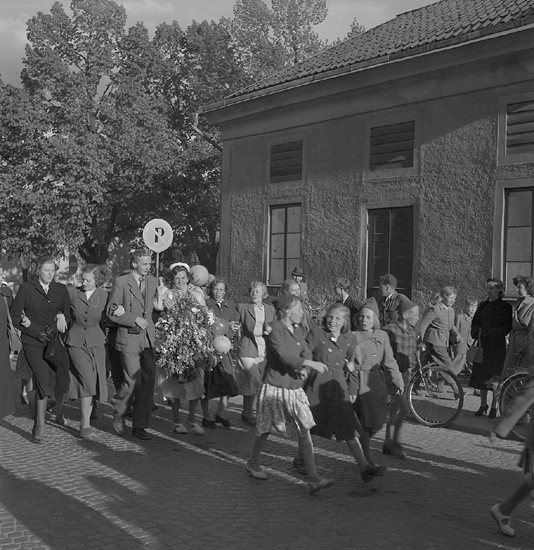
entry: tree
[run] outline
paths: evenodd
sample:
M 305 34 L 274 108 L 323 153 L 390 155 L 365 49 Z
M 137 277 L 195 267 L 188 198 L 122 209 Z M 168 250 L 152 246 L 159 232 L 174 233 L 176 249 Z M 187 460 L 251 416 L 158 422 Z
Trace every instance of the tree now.
M 107 258 L 109 246 L 113 239 L 126 237 L 149 219 L 147 215 L 161 199 L 160 177 L 175 168 L 180 149 L 178 137 L 169 125 L 167 105 L 163 99 L 147 90 L 144 82 L 151 66 L 159 58 L 143 25 L 139 24 L 125 32 L 126 10 L 110 0 L 71 0 L 72 19 L 58 2 L 53 5 L 50 14 L 39 13 L 28 22 L 28 38 L 22 80 L 34 108 L 46 111 L 47 130 L 39 136 L 40 154 L 33 157 L 18 182 L 36 198 L 21 207 L 25 218 L 33 220 L 34 226 L 44 228 L 46 238 L 58 248 L 78 246 L 81 256 L 87 261 L 103 263 Z M 19 250 L 27 246 L 27 239 L 13 246 Z

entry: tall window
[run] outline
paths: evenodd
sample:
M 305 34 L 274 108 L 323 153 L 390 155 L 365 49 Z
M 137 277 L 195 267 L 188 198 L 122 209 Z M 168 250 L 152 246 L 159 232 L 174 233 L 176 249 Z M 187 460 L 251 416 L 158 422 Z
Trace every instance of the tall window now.
M 533 250 L 534 240 L 533 235 L 534 227 L 533 223 L 534 193 L 534 188 L 506 189 L 505 200 L 505 221 L 504 258 L 505 274 L 506 296 L 516 296 L 513 277 L 533 275 Z
M 269 264 L 268 285 L 279 285 L 288 277 L 295 267 L 301 267 L 301 204 L 291 204 L 289 205 L 271 206 L 270 211 L 269 256 Z

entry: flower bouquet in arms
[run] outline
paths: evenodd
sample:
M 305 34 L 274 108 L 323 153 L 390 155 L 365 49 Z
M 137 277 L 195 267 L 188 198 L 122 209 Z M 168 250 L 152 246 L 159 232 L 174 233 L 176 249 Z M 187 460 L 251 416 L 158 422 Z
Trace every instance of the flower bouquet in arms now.
M 181 383 L 193 381 L 198 375 L 198 368 L 211 369 L 217 364 L 217 355 L 212 345 L 213 335 L 209 325 L 209 314 L 207 309 L 198 304 L 193 298 L 183 297 L 162 314 L 155 326 L 156 330 L 156 360 L 159 367 L 163 368 L 168 377 L 177 377 Z

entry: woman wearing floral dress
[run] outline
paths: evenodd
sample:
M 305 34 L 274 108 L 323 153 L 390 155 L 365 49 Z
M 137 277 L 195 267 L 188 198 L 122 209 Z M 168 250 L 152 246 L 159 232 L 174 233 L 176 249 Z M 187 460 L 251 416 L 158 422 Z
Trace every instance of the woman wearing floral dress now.
M 289 295 L 281 295 L 274 302 L 276 310 L 276 320 L 271 323 L 271 332 L 266 336 L 267 348 L 267 359 L 263 383 L 259 394 L 256 433 L 251 453 L 246 466 L 246 473 L 256 479 L 267 480 L 267 475 L 260 467 L 260 456 L 262 448 L 270 433 L 298 438 L 299 451 L 306 465 L 310 495 L 335 483 L 333 479 L 319 477 L 315 465 L 313 445 L 310 430 L 315 424 L 306 395 L 302 387 L 309 369 L 322 373 L 328 369 L 322 362 L 312 360 L 312 354 L 305 342 L 300 323 L 303 312 L 300 298 Z
M 182 434 L 190 433 L 198 435 L 204 435 L 204 429 L 196 422 L 195 415 L 197 406 L 204 393 L 204 369 L 197 360 L 196 366 L 191 365 L 187 379 L 176 374 L 172 374 L 165 368 L 170 365 L 164 365 L 165 360 L 161 348 L 175 335 L 169 333 L 165 326 L 165 319 L 180 316 L 179 322 L 189 320 L 194 322 L 206 345 L 208 340 L 208 317 L 203 293 L 201 289 L 189 283 L 190 273 L 189 265 L 182 263 L 171 264 L 169 271 L 164 275 L 163 281 L 169 290 L 158 297 L 157 309 L 164 309 L 163 317 L 156 323 L 156 329 L 163 341 L 159 345 L 156 354 L 158 361 L 158 366 L 156 386 L 156 393 L 170 401 L 173 414 L 173 431 Z M 189 414 L 188 419 L 184 424 L 181 420 L 180 409 L 180 403 L 182 399 L 189 401 Z M 188 343 L 193 345 L 193 339 L 188 338 Z M 197 350 L 192 350 L 194 356 Z
M 354 369 L 349 378 L 349 392 L 354 400 L 354 410 L 360 424 L 359 430 L 361 443 L 365 457 L 369 463 L 373 464 L 370 454 L 370 440 L 373 435 L 378 432 L 387 420 L 388 406 L 387 399 L 386 370 L 392 383 L 398 393 L 402 393 L 404 389 L 403 379 L 395 360 L 387 333 L 380 329 L 378 303 L 372 298 L 363 304 L 358 315 L 359 323 L 359 329 L 353 333 L 356 338 L 356 344 L 354 358 Z

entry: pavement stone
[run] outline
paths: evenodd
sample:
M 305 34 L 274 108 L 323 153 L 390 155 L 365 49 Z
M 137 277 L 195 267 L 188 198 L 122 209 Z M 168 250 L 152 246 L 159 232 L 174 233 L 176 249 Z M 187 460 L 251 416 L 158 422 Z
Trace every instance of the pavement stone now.
M 383 430 L 372 442 L 374 460 L 389 466 L 385 476 L 363 485 L 359 472 L 345 444 L 314 437 L 317 462 L 336 478 L 335 486 L 312 497 L 308 494 L 304 478 L 295 472 L 291 463 L 297 443 L 274 435 L 268 441 L 261 461 L 270 478 L 262 482 L 245 475 L 244 469 L 254 431 L 240 421 L 240 398 L 232 399 L 228 412 L 233 428 L 211 430 L 203 437 L 173 434 L 170 408 L 160 403 L 151 423 L 152 442 L 143 442 L 115 435 L 111 426 L 111 408 L 99 405 L 99 419 L 93 422 L 94 436 L 86 441 L 78 437 L 78 402 L 68 402 L 65 407 L 66 428 L 48 423 L 45 445 L 33 444 L 27 407 L 19 405 L 17 414 L 0 422 L 0 550 L 46 549 L 61 550 L 113 550 L 145 548 L 164 549 L 317 549 L 330 548 L 443 550 L 497 548 L 534 550 L 534 509 L 522 504 L 513 519 L 517 534 L 513 540 L 502 536 L 489 515 L 489 507 L 508 494 L 521 478 L 517 466 L 521 443 L 502 439 L 491 445 L 486 437 L 492 423 L 486 418 L 473 417 L 479 401 L 468 389 L 463 413 L 449 429 L 429 428 L 408 421 L 402 435 L 409 458 L 401 461 L 381 454 Z

